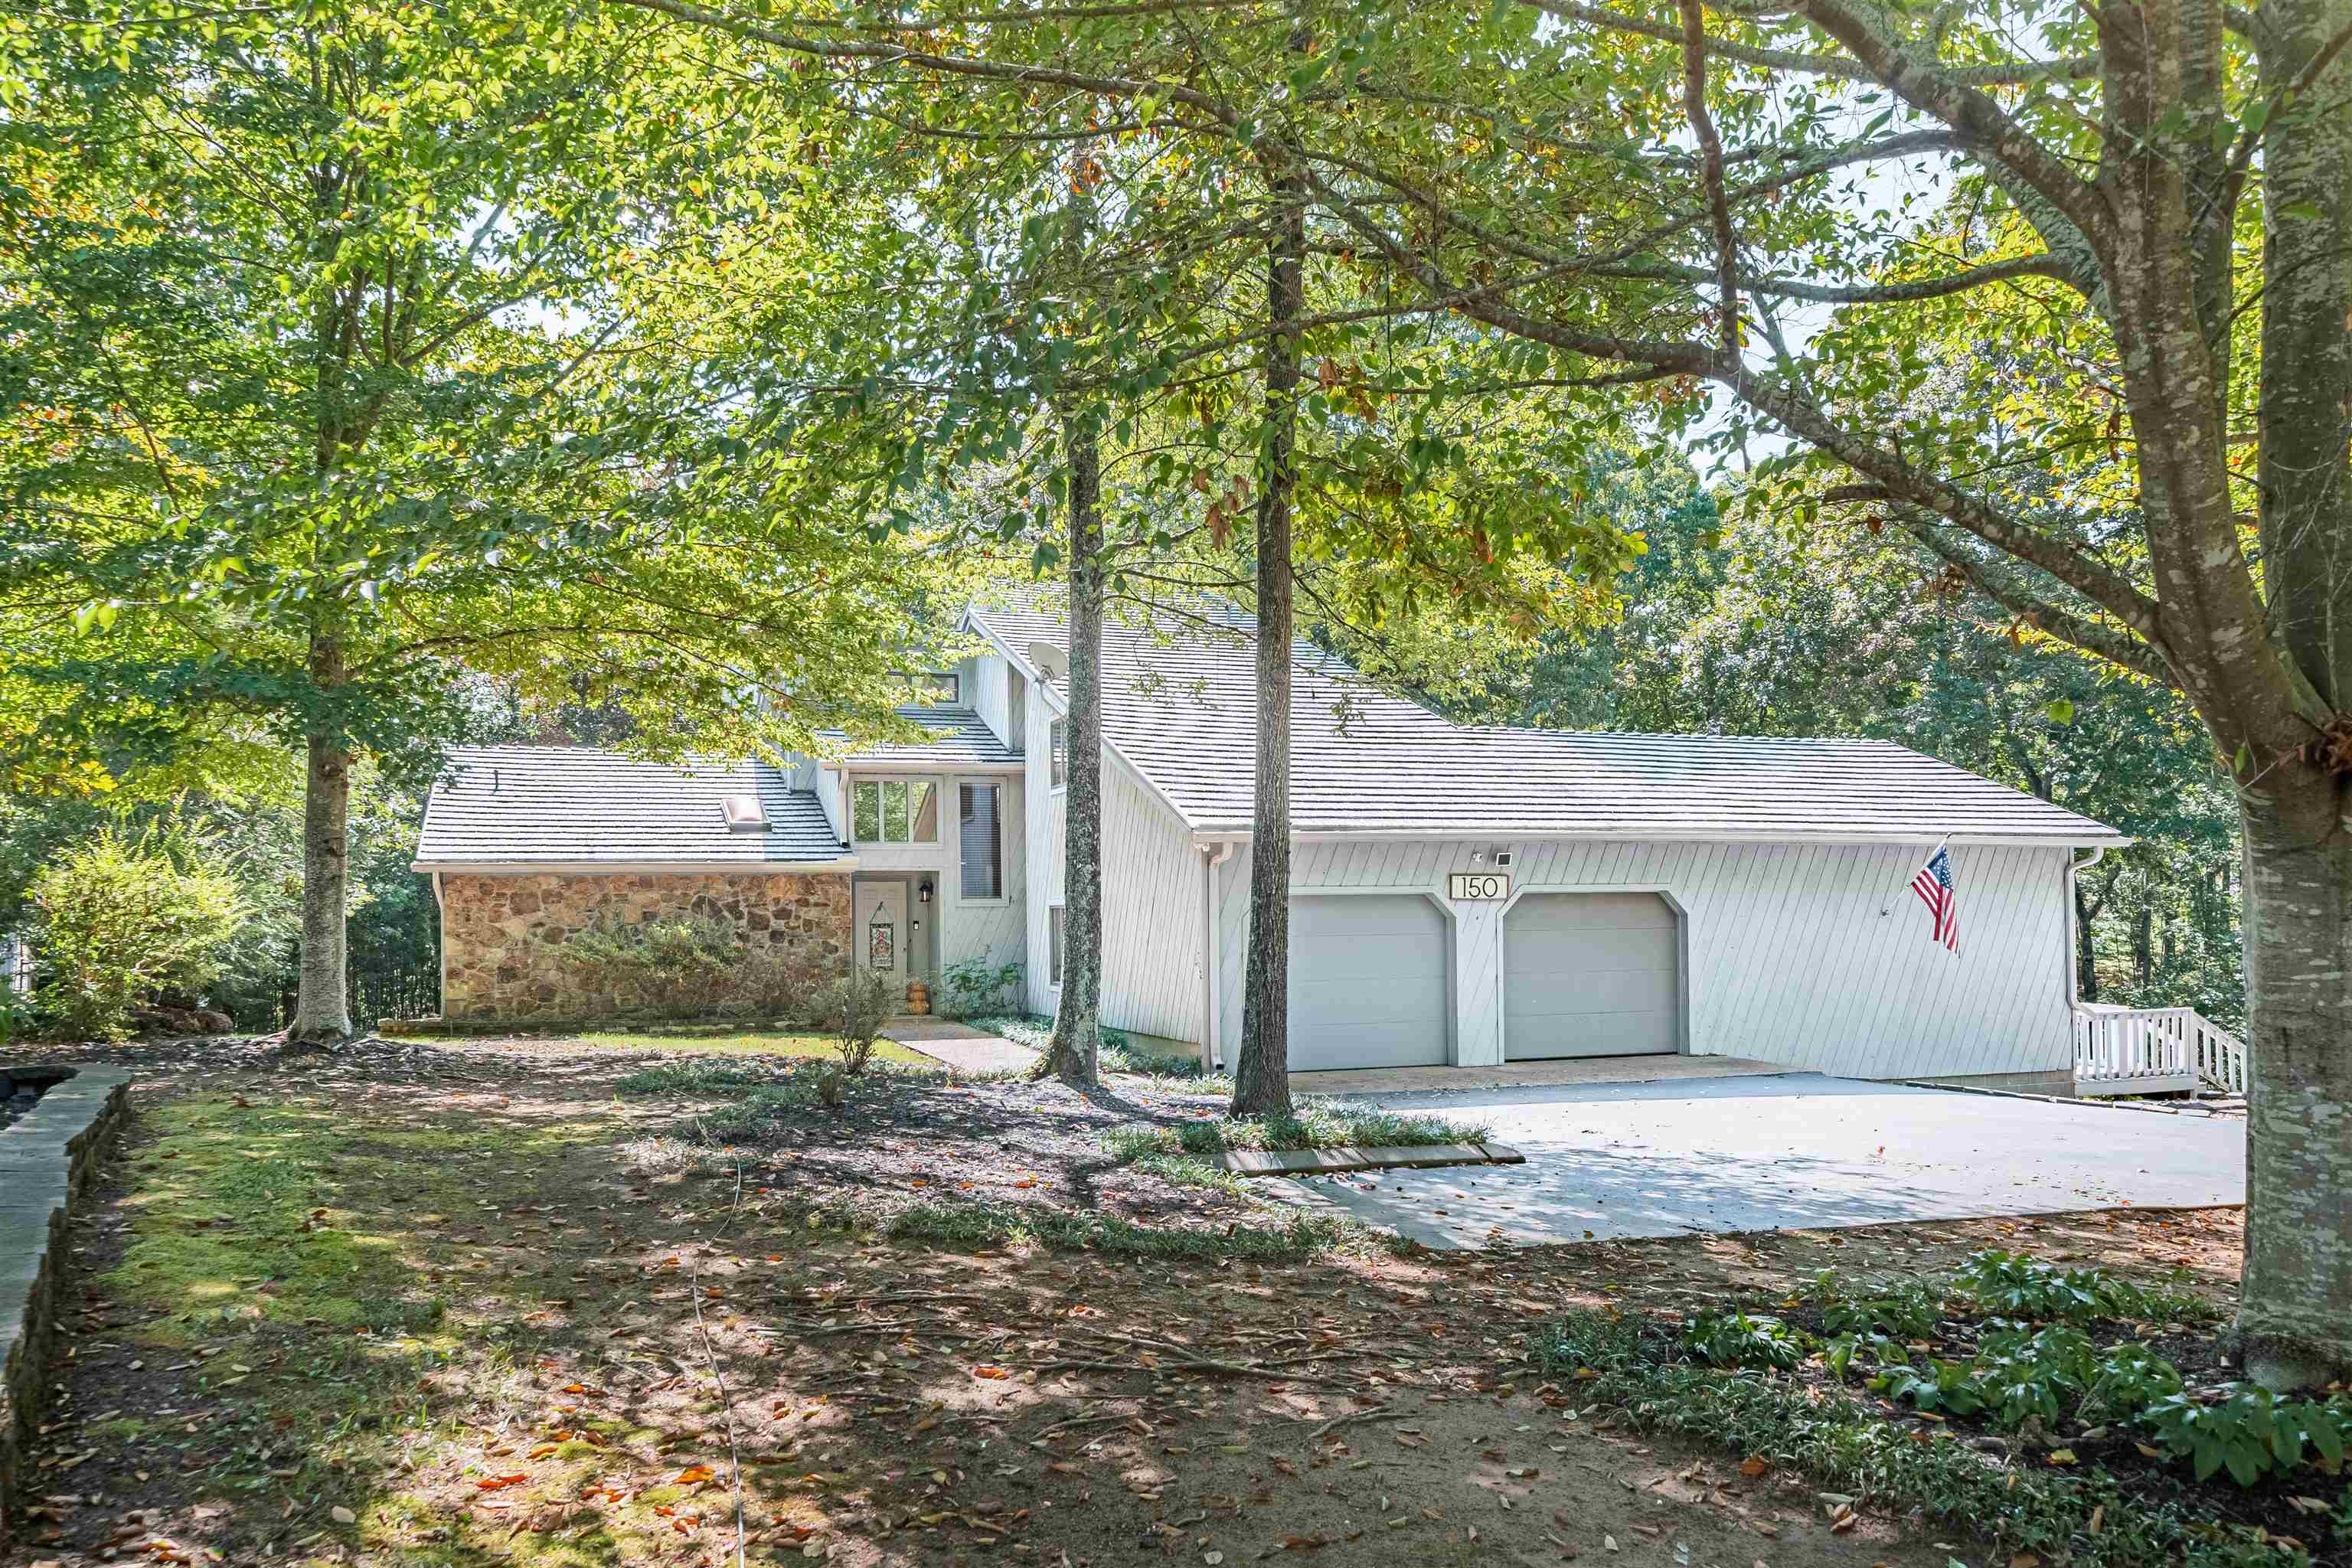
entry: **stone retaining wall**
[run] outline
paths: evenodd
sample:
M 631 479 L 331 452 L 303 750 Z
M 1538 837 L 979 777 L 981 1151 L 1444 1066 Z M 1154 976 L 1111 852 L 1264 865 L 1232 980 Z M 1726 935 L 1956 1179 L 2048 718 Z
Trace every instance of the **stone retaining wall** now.
M 441 889 L 444 965 L 442 1016 L 448 1020 L 609 1017 L 628 1012 L 631 999 L 596 992 L 574 967 L 563 963 L 555 944 L 602 922 L 635 924 L 669 916 L 699 915 L 727 920 L 752 952 L 782 960 L 801 994 L 810 994 L 846 973 L 852 921 L 850 878 L 845 874 L 715 872 L 703 873 L 515 874 L 443 874 Z
M 128 1114 L 128 1071 L 87 1066 L 49 1088 L 36 1105 L 0 1136 L 0 1553 L 5 1553 L 16 1537 L 19 1508 L 35 1489 L 28 1468 L 40 1410 L 46 1399 L 65 1269 L 68 1267 L 68 1209 L 87 1188 Z

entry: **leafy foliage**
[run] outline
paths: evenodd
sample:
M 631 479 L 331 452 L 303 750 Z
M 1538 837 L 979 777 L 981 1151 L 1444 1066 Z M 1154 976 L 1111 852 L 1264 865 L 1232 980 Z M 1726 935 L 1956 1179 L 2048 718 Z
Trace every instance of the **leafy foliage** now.
M 2341 1472 L 2347 1447 L 2352 1447 L 2352 1398 L 2285 1400 L 2259 1386 L 2239 1385 L 2217 1402 L 2203 1402 L 2176 1389 L 2147 1405 L 2138 1419 L 2171 1455 L 2189 1459 L 2200 1480 L 2225 1471 L 2242 1486 L 2252 1487 L 2267 1475 L 2309 1464 L 2333 1476 Z
M 750 947 L 731 921 L 711 915 L 676 915 L 634 924 L 607 919 L 564 940 L 540 939 L 593 993 L 613 997 L 622 1016 L 639 1014 L 666 1019 L 746 1014 L 787 1015 L 810 1006 L 811 999 L 797 991 L 793 972 L 776 955 Z
M 1025 966 L 1017 961 L 996 963 L 992 952 L 982 952 L 945 966 L 943 979 L 949 1013 L 959 1017 L 999 1012 L 1009 998 L 1018 997 Z
M 2021 1254 L 1990 1248 L 1972 1255 L 1950 1283 L 1950 1293 L 1980 1313 L 2012 1319 L 2079 1324 L 2117 1318 L 2202 1321 L 2213 1317 L 2215 1309 L 2200 1298 L 2147 1288 L 2116 1277 L 2098 1268 L 2063 1269 Z
M 211 844 L 186 835 L 168 837 L 152 830 L 135 837 L 120 827 L 110 827 L 58 855 L 34 879 L 30 899 L 38 915 L 33 940 L 37 961 L 48 978 L 38 997 L 53 1026 L 74 1037 L 119 1039 L 128 1037 L 133 1008 L 172 994 L 197 998 L 220 972 L 222 956 L 248 914 L 235 879 L 210 860 Z
M 1683 1340 L 1691 1352 L 1711 1365 L 1728 1368 L 1755 1367 L 1787 1369 L 1799 1365 L 1808 1352 L 1803 1337 L 1776 1317 L 1734 1312 L 1702 1311 L 1684 1326 Z

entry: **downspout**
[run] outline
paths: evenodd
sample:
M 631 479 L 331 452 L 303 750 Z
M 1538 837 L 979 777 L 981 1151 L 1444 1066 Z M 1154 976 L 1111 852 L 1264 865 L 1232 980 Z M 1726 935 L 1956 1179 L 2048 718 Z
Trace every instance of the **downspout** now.
M 447 1016 L 447 973 L 449 962 L 446 911 L 443 892 L 442 873 L 437 868 L 430 873 L 430 881 L 436 906 L 438 959 L 439 1002 L 445 1024 Z
M 1221 1016 L 1221 949 L 1219 903 L 1215 883 L 1217 868 L 1231 858 L 1236 846 L 1230 839 L 1216 847 L 1213 853 L 1204 854 L 1204 959 L 1205 1010 L 1202 1046 L 1202 1065 L 1204 1075 L 1213 1074 L 1219 1055 Z

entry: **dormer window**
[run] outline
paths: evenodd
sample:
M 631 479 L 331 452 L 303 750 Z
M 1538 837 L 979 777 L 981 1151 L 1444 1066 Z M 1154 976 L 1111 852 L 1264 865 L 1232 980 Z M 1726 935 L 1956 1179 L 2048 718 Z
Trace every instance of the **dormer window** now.
M 952 671 L 912 672 L 894 672 L 895 678 L 908 683 L 913 689 L 915 702 L 924 706 L 958 706 L 961 700 L 960 675 Z
M 733 794 L 722 797 L 722 815 L 729 829 L 737 832 L 766 832 L 770 828 L 761 804 L 756 795 L 749 794 Z

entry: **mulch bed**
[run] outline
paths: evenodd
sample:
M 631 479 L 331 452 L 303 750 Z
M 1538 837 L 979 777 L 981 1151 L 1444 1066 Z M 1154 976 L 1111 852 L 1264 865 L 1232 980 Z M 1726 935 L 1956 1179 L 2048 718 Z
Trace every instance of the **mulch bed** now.
M 1274 1205 L 1216 1187 L 1180 1185 L 1115 1159 L 1104 1147 L 1105 1136 L 1116 1131 L 1173 1128 L 1217 1115 L 1225 1108 L 1221 1096 L 1170 1092 L 1117 1080 L 1098 1092 L 1085 1095 L 1051 1080 L 996 1080 L 965 1083 L 875 1074 L 837 1108 L 815 1104 L 782 1109 L 756 1142 L 737 1142 L 748 1176 L 773 1194 L 815 1206 L 853 1200 L 887 1208 L 908 1202 L 1051 1207 L 1150 1225 L 1205 1226 L 1265 1217 Z M 680 1132 L 692 1132 L 691 1119 L 682 1119 Z

